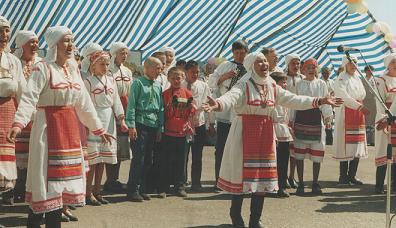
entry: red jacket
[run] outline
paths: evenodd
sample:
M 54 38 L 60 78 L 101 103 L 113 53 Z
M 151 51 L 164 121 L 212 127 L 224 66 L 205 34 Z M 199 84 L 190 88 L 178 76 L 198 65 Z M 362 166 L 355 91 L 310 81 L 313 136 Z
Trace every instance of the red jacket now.
M 164 134 L 170 136 L 179 137 L 183 137 L 187 135 L 192 133 L 193 129 L 191 122 L 191 120 L 195 113 L 196 109 L 193 103 L 193 99 L 191 91 L 190 91 L 185 88 L 170 88 L 163 92 L 164 110 L 164 114 L 165 118 L 164 123 Z

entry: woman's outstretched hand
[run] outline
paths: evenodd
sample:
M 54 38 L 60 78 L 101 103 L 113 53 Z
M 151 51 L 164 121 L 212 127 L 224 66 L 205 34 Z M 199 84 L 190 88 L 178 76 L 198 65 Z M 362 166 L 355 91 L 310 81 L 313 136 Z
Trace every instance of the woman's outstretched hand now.
M 205 102 L 202 106 L 203 110 L 206 112 L 216 111 L 219 110 L 219 105 L 217 101 L 213 98 L 211 96 L 207 96 L 208 100 L 206 104 Z
M 324 98 L 320 98 L 321 105 L 326 104 L 330 105 L 334 107 L 338 107 L 344 103 L 344 100 L 342 98 L 330 97 L 322 97 Z

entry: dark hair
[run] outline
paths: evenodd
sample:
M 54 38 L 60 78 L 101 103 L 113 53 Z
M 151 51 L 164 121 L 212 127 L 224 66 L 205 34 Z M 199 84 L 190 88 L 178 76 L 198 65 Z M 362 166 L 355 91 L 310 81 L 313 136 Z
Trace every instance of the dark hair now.
M 159 58 L 157 57 L 162 57 L 162 56 L 166 57 L 165 53 L 163 52 L 155 52 L 150 56 L 154 57 Z
M 184 67 L 185 66 L 187 62 L 184 60 L 179 60 L 176 62 L 176 66 Z
M 325 66 L 326 67 L 322 67 L 321 72 L 324 73 L 322 72 L 326 71 L 330 72 L 331 71 L 330 68 L 329 68 Z
M 188 70 L 194 67 L 198 67 L 198 62 L 197 62 L 193 60 L 190 60 L 185 64 L 184 69 L 187 70 Z
M 369 65 L 365 67 L 364 70 L 365 71 L 367 71 L 369 68 L 372 72 L 373 71 L 376 69 L 371 65 Z
M 183 69 L 180 67 L 171 67 L 168 71 L 168 76 L 169 76 L 174 73 L 176 72 L 180 72 L 184 73 Z
M 270 53 L 275 51 L 275 48 L 267 47 L 263 47 L 261 51 L 264 55 L 268 55 Z
M 249 48 L 247 42 L 243 40 L 238 40 L 234 42 L 233 41 L 232 47 L 232 51 L 234 51 L 238 49 L 243 49 L 247 52 L 249 52 Z
M 270 77 L 274 79 L 277 84 L 280 81 L 285 80 L 287 79 L 287 75 L 285 73 L 281 72 L 272 72 L 270 75 Z

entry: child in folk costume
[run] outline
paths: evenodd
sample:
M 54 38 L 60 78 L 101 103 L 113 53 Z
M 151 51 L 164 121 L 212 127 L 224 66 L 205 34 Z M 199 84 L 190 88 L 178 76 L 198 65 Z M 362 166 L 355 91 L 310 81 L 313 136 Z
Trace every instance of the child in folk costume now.
M 296 93 L 296 86 L 298 82 L 305 78 L 305 76 L 304 75 L 300 73 L 300 66 L 302 66 L 300 58 L 300 56 L 294 53 L 290 54 L 285 57 L 285 62 L 286 66 L 285 73 L 287 74 L 286 89 L 292 93 Z M 297 184 L 294 177 L 295 173 L 296 166 L 296 162 L 294 152 L 294 145 L 293 143 L 294 142 L 290 143 L 290 167 L 288 181 L 288 185 L 293 188 L 297 188 Z M 289 110 L 289 117 L 293 117 L 295 111 L 293 110 Z M 291 126 L 293 125 L 293 121 L 291 118 L 290 121 L 289 125 Z
M 41 61 L 41 58 L 37 56 L 38 46 L 38 38 L 36 34 L 31 31 L 22 30 L 17 32 L 16 36 L 15 41 L 17 48 L 13 55 L 17 56 L 20 59 L 22 64 L 24 75 L 26 80 L 31 76 L 32 72 L 33 65 Z M 25 194 L 25 190 L 27 171 L 30 133 L 32 125 L 31 121 L 22 131 L 20 135 L 18 136 L 16 146 L 15 144 L 16 161 L 18 172 L 18 178 L 16 182 L 15 191 L 14 195 L 16 199 L 20 201 L 24 201 Z M 33 121 L 34 116 L 33 114 L 32 119 Z
M 375 164 L 377 168 L 376 171 L 376 181 L 375 192 L 379 194 L 384 194 L 384 181 L 386 173 L 387 165 L 386 167 L 387 155 L 387 147 L 389 140 L 392 145 L 396 144 L 395 132 L 396 130 L 396 125 L 394 122 L 390 128 L 381 130 L 375 129 L 375 152 L 376 150 Z M 387 56 L 386 55 L 384 62 L 385 62 L 386 72 L 382 76 L 377 79 L 378 84 L 377 88 L 380 96 L 383 100 L 388 108 L 389 108 L 396 99 L 396 54 L 393 53 Z M 386 114 L 381 104 L 377 101 L 376 107 L 377 109 L 376 118 L 376 122 L 381 120 Z M 392 192 L 396 192 L 396 169 L 393 163 L 392 166 Z M 396 160 L 396 149 L 392 147 L 393 161 L 394 164 Z
M 124 66 L 129 52 L 128 47 L 122 42 L 116 42 L 111 45 L 110 50 L 111 57 L 110 62 L 109 70 L 117 85 L 118 93 L 125 113 L 128 103 L 128 97 L 130 92 L 130 88 L 133 82 L 133 75 L 130 69 Z M 132 156 L 132 152 L 130 148 L 130 142 L 129 138 L 128 133 L 121 130 L 121 121 L 117 119 L 117 164 L 106 164 L 106 174 L 107 178 L 104 186 L 104 190 L 110 192 L 119 193 L 124 192 L 123 186 L 119 180 L 119 175 L 121 161 L 130 160 Z
M 273 116 L 274 129 L 276 134 L 277 146 L 276 150 L 278 178 L 278 184 L 279 188 L 277 193 L 279 197 L 290 197 L 289 193 L 286 191 L 287 185 L 287 174 L 290 152 L 289 147 L 291 142 L 293 141 L 292 130 L 289 126 L 289 110 L 283 106 L 277 105 L 275 107 L 275 112 Z M 276 83 L 278 85 L 284 89 L 286 89 L 286 83 L 287 77 L 284 73 L 278 72 L 274 72 L 270 74 L 271 77 Z
M 85 178 L 78 122 L 79 118 L 94 134 L 99 135 L 103 143 L 109 143 L 112 136 L 105 132 L 98 116 L 81 79 L 77 65 L 73 58 L 74 45 L 72 32 L 67 27 L 61 26 L 47 28 L 45 39 L 49 47 L 45 62 L 40 62 L 32 69 L 33 73 L 28 82 L 28 91 L 24 92 L 15 117 L 15 122 L 7 137 L 9 141 L 14 141 L 17 134 L 30 122 L 32 114 L 37 108 L 30 137 L 29 152 L 29 160 L 26 190 L 26 200 L 29 205 L 28 227 L 39 227 L 44 213 L 47 227 L 60 227 L 61 212 L 63 205 L 83 205 L 85 201 Z
M 186 159 L 185 153 L 186 149 L 186 135 L 193 133 L 192 118 L 196 110 L 196 106 L 194 105 L 192 93 L 188 89 L 181 87 L 181 83 L 185 77 L 183 69 L 174 67 L 172 67 L 168 72 L 168 77 L 171 87 L 163 92 L 164 106 L 164 135 L 162 141 L 162 149 L 159 154 L 160 160 L 160 181 L 159 190 L 161 198 L 165 198 L 170 184 L 174 183 L 175 187 L 175 191 L 178 196 L 184 197 L 188 196 L 184 188 L 185 175 L 184 170 Z
M 218 110 L 227 110 L 235 107 L 237 115 L 233 122 L 227 139 L 218 182 L 218 186 L 229 193 L 233 194 L 230 212 L 230 214 L 234 227 L 245 227 L 241 214 L 241 210 L 243 198 L 243 194 L 252 194 L 251 203 L 251 211 L 249 227 L 259 228 L 264 227 L 260 221 L 264 201 L 264 197 L 263 193 L 271 192 L 278 189 L 275 146 L 275 139 L 272 120 L 274 111 L 276 105 L 281 105 L 295 109 L 308 109 L 317 107 L 322 104 L 330 104 L 334 105 L 342 102 L 334 99 L 326 98 L 316 98 L 304 96 L 298 96 L 287 91 L 278 86 L 268 77 L 269 67 L 268 63 L 265 57 L 262 53 L 252 53 L 247 55 L 244 61 L 244 65 L 248 73 L 228 92 L 216 100 L 210 98 L 208 104 L 204 105 L 205 111 Z
M 125 123 L 125 115 L 119 95 L 115 79 L 108 74 L 108 67 L 110 63 L 110 57 L 107 52 L 97 51 L 90 56 L 90 69 L 91 75 L 84 80 L 85 85 L 90 95 L 99 117 L 105 130 L 115 138 L 116 136 L 116 119 L 120 121 L 121 125 L 121 130 L 125 132 L 127 131 L 127 127 Z M 103 145 L 98 137 L 91 133 L 88 136 L 88 154 L 87 156 L 90 167 L 87 178 L 86 204 L 97 206 L 103 204 L 108 204 L 107 200 L 103 198 L 100 192 L 101 182 L 104 169 L 104 164 L 117 164 L 117 143 L 111 144 Z M 95 183 L 92 190 L 92 182 L 94 177 L 95 179 Z
M 356 71 L 357 70 L 354 64 L 347 59 L 347 57 L 343 57 L 342 66 L 345 70 L 336 78 L 334 88 L 335 96 L 343 98 L 346 102 L 340 107 L 335 109 L 335 120 L 336 118 L 334 137 L 334 158 L 338 161 L 340 161 L 340 170 L 339 185 L 348 185 L 352 184 L 357 185 L 361 185 L 362 183 L 356 176 L 359 160 L 361 158 L 365 158 L 368 156 L 368 152 L 366 142 L 365 119 L 364 116 L 370 113 L 368 109 L 362 104 L 362 102 L 366 95 L 364 87 Z M 352 57 L 353 62 L 357 62 L 357 58 Z
M 325 130 L 325 126 L 329 126 L 332 123 L 333 113 L 331 105 L 323 105 L 319 107 L 302 111 L 296 111 L 294 119 L 294 132 L 295 136 L 294 145 L 295 158 L 297 163 L 297 171 L 299 180 L 299 184 L 297 189 L 296 194 L 301 196 L 304 195 L 304 159 L 310 159 L 313 163 L 313 171 L 312 194 L 322 194 L 321 186 L 318 183 L 320 165 L 323 160 L 325 149 L 325 141 L 326 137 Z M 325 82 L 316 78 L 318 67 L 317 61 L 314 59 L 308 59 L 303 63 L 303 68 L 306 73 L 305 78 L 297 83 L 296 88 L 296 94 L 314 97 L 324 97 L 329 95 L 327 87 Z
M 7 46 L 11 35 L 11 26 L 8 20 L 4 17 L 0 16 L 0 39 L 4 41 L 0 45 L 0 92 L 0 114 L 1 112 L 0 131 L 2 133 L 0 137 L 0 192 L 2 192 L 3 203 L 12 205 L 14 200 L 14 189 L 17 177 L 17 170 L 15 150 L 15 146 L 14 142 L 8 142 L 6 139 L 6 133 L 10 130 L 18 104 L 22 94 L 26 89 L 26 82 L 21 64 L 18 58 L 9 53 Z
M 83 59 L 81 62 L 81 71 L 80 69 L 81 75 L 83 80 L 87 78 L 91 74 L 89 70 L 91 64 L 90 57 L 92 54 L 98 51 L 103 51 L 103 49 L 100 45 L 96 43 L 91 42 L 84 46 L 81 52 Z
M 209 134 L 214 136 L 215 132 L 214 126 L 215 120 L 214 113 L 210 113 L 206 118 L 205 113 L 201 107 L 203 103 L 207 103 L 207 97 L 211 95 L 210 89 L 208 85 L 204 81 L 198 80 L 199 74 L 199 66 L 197 62 L 193 60 L 189 60 L 186 64 L 184 68 L 186 75 L 186 80 L 182 83 L 184 87 L 191 91 L 197 106 L 198 110 L 193 117 L 193 121 L 194 133 L 192 142 L 189 142 L 187 148 L 186 161 L 188 161 L 188 155 L 191 147 L 192 158 L 191 173 L 191 190 L 197 192 L 202 191 L 201 179 L 202 167 L 202 156 L 203 148 L 205 144 L 206 136 L 206 122 L 210 123 L 209 124 Z M 187 162 L 186 163 L 186 176 L 187 174 Z

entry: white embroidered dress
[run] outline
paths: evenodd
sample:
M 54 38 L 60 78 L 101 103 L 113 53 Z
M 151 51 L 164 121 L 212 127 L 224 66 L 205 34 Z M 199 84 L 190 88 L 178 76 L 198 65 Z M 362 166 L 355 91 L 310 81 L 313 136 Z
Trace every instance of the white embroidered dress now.
M 98 116 L 106 132 L 116 137 L 116 115 L 117 119 L 125 117 L 124 112 L 119 95 L 115 79 L 110 75 L 99 76 L 89 75 L 84 81 L 86 87 L 89 93 L 96 110 Z M 113 164 L 117 163 L 117 143 L 107 144 L 103 144 L 100 138 L 92 133 L 89 133 L 87 140 L 88 142 L 87 157 L 89 165 L 101 163 Z
M 83 205 L 85 202 L 85 173 L 83 169 L 80 176 L 73 179 L 66 179 L 50 181 L 49 175 L 55 175 L 48 169 L 49 165 L 56 165 L 51 163 L 48 156 L 49 152 L 48 148 L 53 136 L 47 134 L 47 126 L 46 107 L 72 107 L 83 124 L 98 135 L 105 133 L 79 73 L 77 66 L 68 65 L 70 66 L 63 68 L 54 63 L 39 62 L 33 69 L 33 73 L 28 80 L 28 90 L 23 95 L 16 114 L 14 126 L 18 126 L 22 129 L 30 122 L 32 114 L 38 106 L 34 119 L 30 138 L 27 181 L 26 182 L 26 199 L 34 213 L 44 213 L 62 208 L 64 204 L 69 205 Z M 75 158 L 61 161 L 54 161 L 65 166 L 72 165 L 79 165 L 83 164 L 83 156 L 81 146 Z M 76 132 L 63 132 L 65 137 L 73 135 L 79 134 L 79 130 L 77 126 Z M 62 126 L 56 130 L 62 132 Z M 77 121 L 74 125 L 79 126 Z M 69 125 L 70 123 L 62 123 Z

